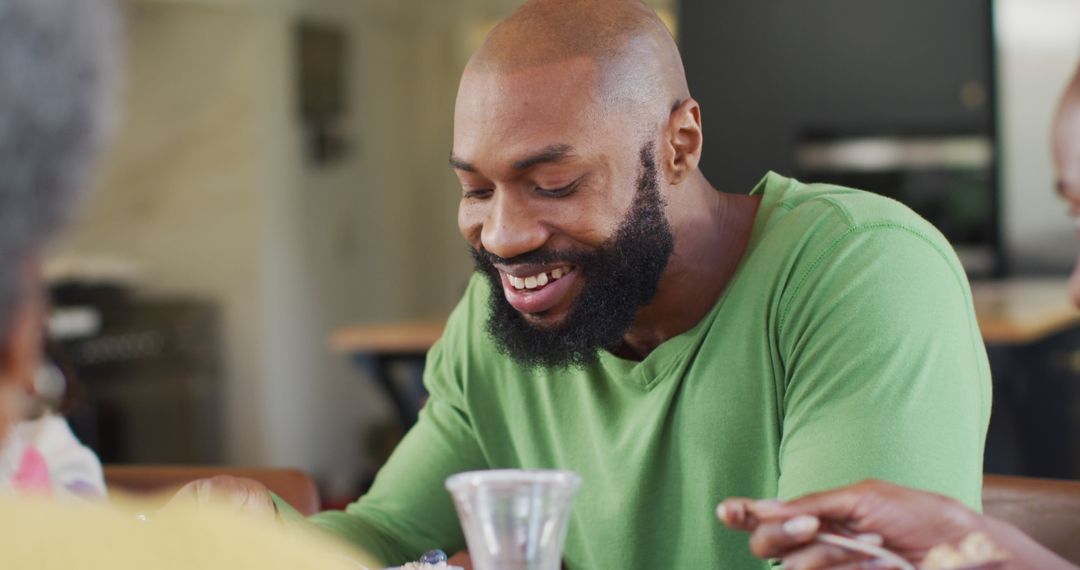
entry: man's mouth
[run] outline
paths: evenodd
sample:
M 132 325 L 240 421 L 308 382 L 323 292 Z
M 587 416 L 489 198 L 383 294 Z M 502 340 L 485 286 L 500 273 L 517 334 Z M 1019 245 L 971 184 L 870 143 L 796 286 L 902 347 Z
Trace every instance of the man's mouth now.
M 563 265 L 529 275 L 516 275 L 500 270 L 506 300 L 519 312 L 529 315 L 536 315 L 565 304 L 565 300 L 572 294 L 578 275 L 576 265 Z
M 524 277 L 519 277 L 506 273 L 507 279 L 512 287 L 519 291 L 534 290 L 541 289 L 550 283 L 558 280 L 573 271 L 574 266 L 564 266 L 547 271 Z

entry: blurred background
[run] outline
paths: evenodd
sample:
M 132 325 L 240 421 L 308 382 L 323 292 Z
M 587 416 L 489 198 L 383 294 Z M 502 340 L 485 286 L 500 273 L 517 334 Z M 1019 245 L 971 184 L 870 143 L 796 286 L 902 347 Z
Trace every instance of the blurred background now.
M 268 464 L 301 467 L 314 475 L 330 504 L 356 497 L 423 401 L 415 383 L 423 349 L 331 342 L 349 327 L 430 321 L 437 325 L 462 293 L 472 265 L 456 228 L 457 181 L 446 164 L 452 133 L 452 109 L 460 71 L 491 26 L 521 3 L 516 0 L 124 0 L 129 65 L 123 126 L 80 224 L 53 248 L 48 271 L 56 306 L 50 328 L 54 360 L 70 381 L 68 413 L 75 430 L 108 463 Z M 906 202 L 937 225 L 956 246 L 971 278 L 987 292 L 976 305 L 1008 314 L 1019 304 L 1051 324 L 1036 335 L 989 337 L 997 398 L 988 470 L 1034 475 L 1080 477 L 1080 444 L 1070 436 L 1080 425 L 1080 343 L 1063 281 L 1078 252 L 1075 226 L 1054 194 L 1048 128 L 1060 93 L 1080 58 L 1080 4 L 1073 0 L 906 0 L 651 0 L 681 43 L 693 95 L 702 103 L 706 137 L 703 170 L 720 190 L 745 193 L 768 171 L 864 187 Z

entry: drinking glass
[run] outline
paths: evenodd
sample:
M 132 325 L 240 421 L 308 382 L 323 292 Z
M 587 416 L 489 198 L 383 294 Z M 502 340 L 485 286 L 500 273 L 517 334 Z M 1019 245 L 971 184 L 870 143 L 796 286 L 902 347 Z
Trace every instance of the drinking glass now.
M 560 570 L 571 504 L 582 479 L 571 471 L 547 470 L 489 470 L 460 473 L 447 479 L 446 486 L 453 497 L 475 570 Z

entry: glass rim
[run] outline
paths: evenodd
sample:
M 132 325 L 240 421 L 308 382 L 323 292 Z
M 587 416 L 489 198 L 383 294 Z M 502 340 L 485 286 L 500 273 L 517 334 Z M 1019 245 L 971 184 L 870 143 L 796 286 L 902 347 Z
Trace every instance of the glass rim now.
M 548 469 L 492 469 L 461 472 L 446 478 L 445 487 L 452 492 L 469 488 L 474 488 L 482 484 L 492 485 L 499 487 L 517 484 L 566 485 L 575 490 L 580 486 L 582 479 L 577 473 L 568 470 Z

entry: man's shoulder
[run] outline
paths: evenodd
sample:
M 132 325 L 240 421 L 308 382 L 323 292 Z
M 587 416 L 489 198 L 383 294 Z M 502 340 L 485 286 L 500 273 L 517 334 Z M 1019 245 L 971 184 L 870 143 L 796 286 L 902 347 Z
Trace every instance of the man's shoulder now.
M 765 192 L 775 194 L 773 201 L 775 207 L 772 216 L 792 222 L 797 222 L 824 217 L 846 230 L 879 226 L 903 226 L 919 232 L 937 233 L 933 226 L 907 206 L 895 200 L 870 191 L 826 183 L 804 182 L 771 173 Z
M 755 267 L 770 268 L 769 274 L 786 283 L 800 283 L 810 274 L 854 275 L 866 269 L 867 260 L 903 258 L 924 260 L 923 270 L 911 278 L 924 277 L 932 266 L 959 280 L 963 274 L 962 266 L 948 241 L 935 227 L 906 206 L 895 200 L 867 191 L 829 184 L 802 182 L 770 173 L 756 191 L 763 195 L 752 256 Z M 785 288 L 790 294 L 799 287 Z

